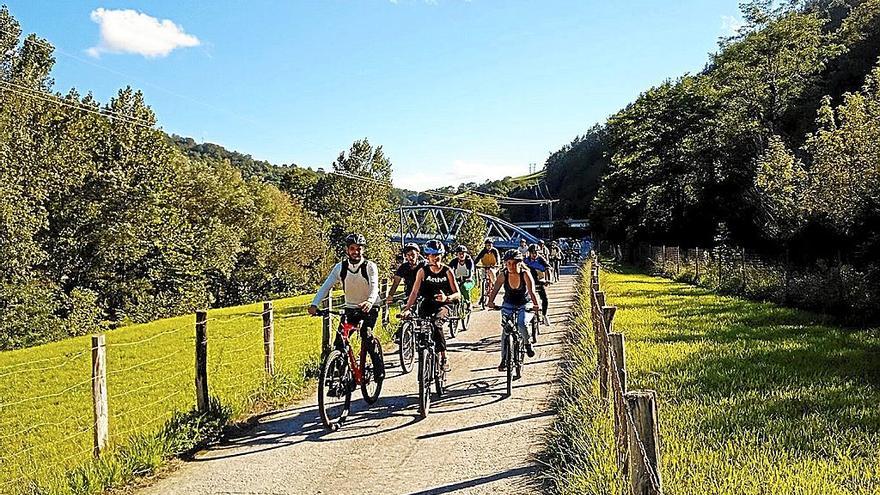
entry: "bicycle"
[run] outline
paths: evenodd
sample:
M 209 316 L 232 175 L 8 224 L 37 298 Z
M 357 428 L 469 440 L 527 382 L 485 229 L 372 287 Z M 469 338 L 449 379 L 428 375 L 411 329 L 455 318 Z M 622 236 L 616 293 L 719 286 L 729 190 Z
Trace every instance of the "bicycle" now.
M 489 276 L 489 271 L 495 268 L 495 266 L 481 266 L 482 271 L 480 291 L 481 294 L 479 302 L 480 306 L 484 311 L 487 307 L 488 301 L 488 296 L 491 289 L 490 277 Z
M 441 398 L 445 390 L 446 372 L 438 361 L 439 355 L 436 351 L 432 336 L 433 330 L 433 324 L 431 318 L 407 317 L 398 317 L 402 319 L 412 321 L 418 357 L 419 407 L 420 417 L 425 418 L 429 414 L 431 398 L 431 385 L 433 381 L 437 396 Z
M 506 343 L 507 353 L 503 362 L 506 373 L 506 394 L 509 398 L 512 394 L 512 389 L 513 381 L 521 379 L 522 375 L 522 369 L 526 354 L 525 345 L 521 342 L 521 338 L 517 326 L 517 319 L 518 311 L 515 311 L 510 314 L 502 314 L 501 320 L 503 332 L 503 338 Z M 500 306 L 494 309 L 500 311 Z M 535 308 L 526 311 L 535 311 Z
M 533 315 L 530 325 L 531 325 L 531 331 L 532 343 L 537 343 L 537 336 L 540 335 L 540 327 L 541 323 L 540 321 L 542 317 L 540 312 Z
M 329 431 L 337 431 L 349 414 L 351 405 L 351 394 L 359 385 L 365 401 L 370 405 L 376 402 L 381 391 L 383 380 L 374 378 L 379 367 L 384 375 L 384 364 L 374 363 L 372 355 L 367 352 L 367 342 L 361 342 L 359 363 L 355 359 L 355 355 L 349 339 L 352 333 L 360 330 L 360 325 L 348 324 L 345 311 L 332 312 L 326 309 L 317 311 L 316 316 L 329 317 L 332 313 L 341 316 L 333 349 L 324 359 L 320 370 L 318 386 L 318 399 L 320 415 L 325 429 Z M 382 351 L 380 342 L 374 336 L 373 343 L 376 355 L 381 355 Z
M 400 361 L 400 365 L 403 373 L 408 374 L 412 369 L 416 354 L 415 345 L 415 332 L 413 326 L 413 322 L 409 320 L 405 320 L 401 322 L 399 332 L 398 353 Z M 418 299 L 415 305 L 416 311 L 422 299 Z M 400 303 L 401 311 L 405 302 Z
M 470 300 L 466 301 L 464 298 L 464 292 L 462 292 L 462 299 L 454 304 L 453 310 L 449 320 L 449 328 L 451 338 L 455 338 L 459 326 L 461 327 L 461 331 L 467 331 L 471 314 Z M 458 280 L 459 287 L 462 287 L 466 283 L 473 285 L 473 282 Z

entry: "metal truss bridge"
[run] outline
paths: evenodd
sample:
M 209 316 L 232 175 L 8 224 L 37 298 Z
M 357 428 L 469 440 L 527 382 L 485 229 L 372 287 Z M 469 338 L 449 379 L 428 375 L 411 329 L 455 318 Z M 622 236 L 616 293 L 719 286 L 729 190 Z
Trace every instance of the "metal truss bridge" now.
M 515 225 L 496 217 L 459 208 L 432 205 L 400 206 L 394 210 L 400 217 L 401 226 L 400 231 L 390 235 L 392 242 L 401 243 L 413 242 L 421 244 L 431 239 L 438 239 L 447 244 L 454 243 L 457 235 L 471 215 L 478 215 L 485 223 L 486 228 L 483 238 L 492 238 L 496 248 L 503 249 L 517 248 L 521 239 L 525 239 L 528 244 L 537 243 L 539 239 L 521 228 Z

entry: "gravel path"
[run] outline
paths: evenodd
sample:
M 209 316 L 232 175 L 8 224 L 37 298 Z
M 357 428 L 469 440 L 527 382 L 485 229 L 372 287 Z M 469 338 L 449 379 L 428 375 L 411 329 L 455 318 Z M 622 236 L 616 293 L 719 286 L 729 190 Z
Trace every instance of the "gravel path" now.
M 320 423 L 315 397 L 265 418 L 244 435 L 201 453 L 179 470 L 138 493 L 147 494 L 321 494 L 376 493 L 443 494 L 536 493 L 540 466 L 532 459 L 542 448 L 543 433 L 552 421 L 550 398 L 556 379 L 566 317 L 574 295 L 573 275 L 563 275 L 560 282 L 549 287 L 551 327 L 543 327 L 534 358 L 527 359 L 523 378 L 515 383 L 512 397 L 504 397 L 505 377 L 496 370 L 500 357 L 499 312 L 474 312 L 470 329 L 449 342 L 451 371 L 447 381 L 449 392 L 441 399 L 433 399 L 429 416 L 421 421 L 418 416 L 416 372 L 401 376 L 393 346 L 387 352 L 388 375 L 379 402 L 368 408 L 356 390 L 350 417 L 339 431 L 327 434 Z

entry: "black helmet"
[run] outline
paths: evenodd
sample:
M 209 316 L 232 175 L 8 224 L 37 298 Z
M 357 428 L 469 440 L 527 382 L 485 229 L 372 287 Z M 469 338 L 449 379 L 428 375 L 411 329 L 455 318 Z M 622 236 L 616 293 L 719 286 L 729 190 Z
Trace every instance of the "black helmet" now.
M 537 252 L 538 250 L 538 245 L 536 244 L 530 244 L 528 247 L 528 251 L 531 252 Z
M 503 257 L 503 261 L 507 261 L 511 260 L 522 261 L 523 257 L 522 253 L 515 249 L 510 249 L 504 253 Z
M 441 241 L 433 239 L 426 242 L 424 246 L 424 253 L 427 255 L 431 254 L 438 255 L 443 255 L 445 252 L 445 247 Z
M 455 253 L 459 253 L 464 252 L 462 253 L 467 253 L 468 251 L 467 247 L 463 245 L 458 245 L 455 249 L 454 251 Z
M 362 246 L 366 246 L 367 244 L 366 240 L 364 236 L 358 233 L 350 233 L 345 239 L 345 243 L 346 247 L 355 244 Z
M 484 242 L 484 244 L 493 244 L 493 240 L 490 238 L 486 238 Z
M 416 251 L 416 252 L 420 251 L 420 247 L 416 243 L 410 242 L 412 243 L 407 243 L 403 248 L 403 253 L 406 253 L 412 250 Z
M 542 239 L 540 239 L 538 243 L 540 245 L 544 245 L 545 243 L 546 242 Z

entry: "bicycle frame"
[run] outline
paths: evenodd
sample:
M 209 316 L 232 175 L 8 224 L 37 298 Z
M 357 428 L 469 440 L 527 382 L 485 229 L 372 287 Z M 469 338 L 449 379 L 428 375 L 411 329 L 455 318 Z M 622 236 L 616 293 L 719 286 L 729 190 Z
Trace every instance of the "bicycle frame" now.
M 360 325 L 354 325 L 347 322 L 344 313 L 340 313 L 340 323 L 337 329 L 337 334 L 341 339 L 341 350 L 349 357 L 349 364 L 351 368 L 357 385 L 363 384 L 363 373 L 357 362 L 355 355 L 350 343 L 350 336 L 352 332 L 360 329 Z M 366 353 L 366 342 L 361 342 L 360 354 L 363 355 Z

